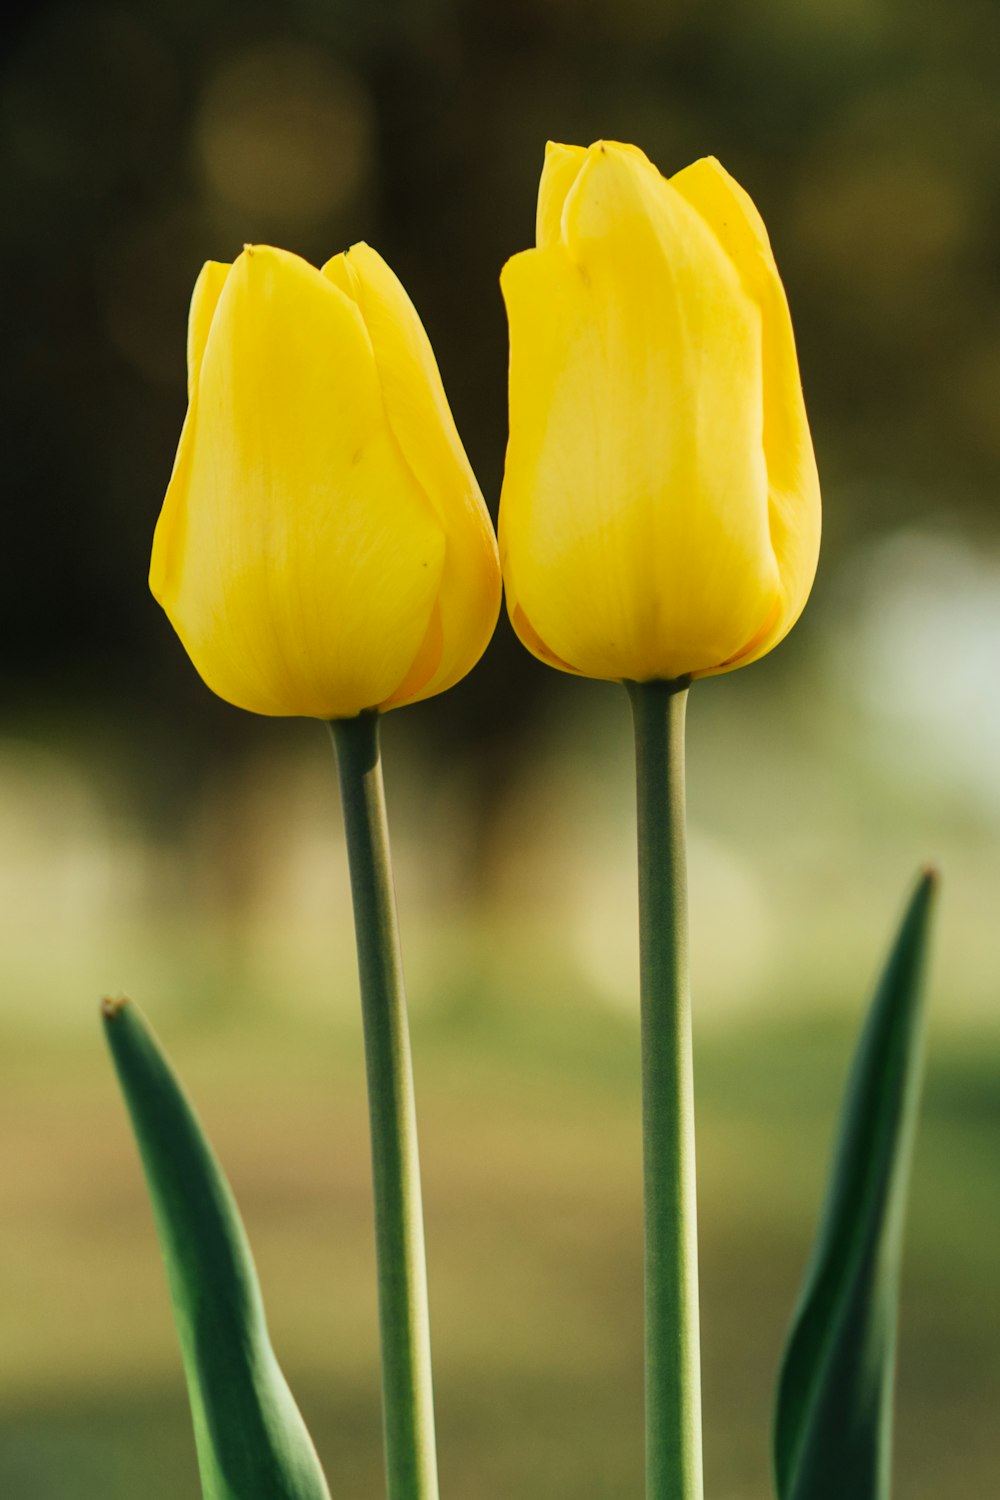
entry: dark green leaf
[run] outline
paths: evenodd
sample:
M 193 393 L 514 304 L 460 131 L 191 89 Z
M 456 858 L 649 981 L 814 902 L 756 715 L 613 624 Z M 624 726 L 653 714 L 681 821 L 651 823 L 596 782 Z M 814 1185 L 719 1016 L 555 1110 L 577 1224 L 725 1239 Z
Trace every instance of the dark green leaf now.
M 103 1008 L 106 1033 L 139 1145 L 164 1260 L 187 1380 L 204 1500 L 329 1500 L 328 1489 L 308 1433 L 272 1351 L 252 1257 L 234 1198 L 190 1105 L 139 1011 L 126 1001 L 106 1001 Z
M 870 1011 L 851 1072 L 823 1217 L 801 1300 L 795 1315 L 779 1379 L 775 1431 L 775 1471 L 779 1500 L 889 1500 L 892 1412 L 898 1296 L 905 1203 L 922 1076 L 923 993 L 929 922 L 937 880 L 933 872 L 925 872 L 916 886 Z

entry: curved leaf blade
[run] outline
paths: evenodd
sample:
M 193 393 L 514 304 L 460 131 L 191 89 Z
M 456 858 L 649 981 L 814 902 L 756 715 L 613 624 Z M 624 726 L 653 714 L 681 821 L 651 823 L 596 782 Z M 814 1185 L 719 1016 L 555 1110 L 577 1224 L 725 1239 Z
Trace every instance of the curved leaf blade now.
M 814 1251 L 786 1347 L 778 1384 L 774 1441 L 775 1482 L 780 1500 L 890 1500 L 892 1409 L 900 1273 L 905 1204 L 923 1071 L 923 996 L 930 922 L 937 885 L 936 872 L 925 871 L 916 885 L 879 984 L 855 1056 L 842 1111 L 839 1138 Z
M 272 1350 L 251 1252 L 234 1198 L 188 1100 L 139 1010 L 126 1000 L 108 1000 L 102 1006 L 105 1031 L 138 1144 L 165 1266 L 188 1387 L 204 1500 L 329 1500 L 329 1491 L 310 1438 Z

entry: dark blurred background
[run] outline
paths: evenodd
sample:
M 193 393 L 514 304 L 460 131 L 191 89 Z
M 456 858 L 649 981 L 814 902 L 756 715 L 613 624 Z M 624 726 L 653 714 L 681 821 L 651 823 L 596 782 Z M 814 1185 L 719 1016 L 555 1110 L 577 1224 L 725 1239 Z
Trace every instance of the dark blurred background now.
M 760 4 L 453 0 L 80 4 L 8 7 L 3 25 L 0 136 L 5 488 L 0 685 L 0 1491 L 14 1500 L 196 1494 L 193 1457 L 164 1293 L 134 1157 L 96 1032 L 95 995 L 124 986 L 146 1005 L 191 1085 L 231 1172 L 260 1258 L 277 1341 L 341 1496 L 379 1493 L 379 1446 L 365 1129 L 348 900 L 332 767 L 320 728 L 241 715 L 204 690 L 146 587 L 149 544 L 183 416 L 186 302 L 201 263 L 268 240 L 319 262 L 364 237 L 401 275 L 431 335 L 459 427 L 494 515 L 505 445 L 505 323 L 496 278 L 504 258 L 529 244 L 545 139 L 636 141 L 666 173 L 713 152 L 750 191 L 767 221 L 792 307 L 824 492 L 825 554 L 807 615 L 777 653 L 692 694 L 690 772 L 709 1486 L 714 1500 L 767 1496 L 767 1396 L 815 1216 L 833 1116 L 863 998 L 912 869 L 931 856 L 946 874 L 926 1114 L 916 1172 L 904 1319 L 898 1443 L 901 1491 L 916 1500 L 989 1494 L 998 1470 L 1000 1033 L 997 996 L 1000 805 L 1000 112 L 1000 9 L 984 0 L 760 0 Z M 641 1475 L 640 1254 L 631 789 L 625 702 L 617 689 L 563 679 L 526 656 L 503 619 L 482 665 L 451 694 L 389 718 L 384 739 L 420 1086 L 444 1481 L 452 1497 L 638 1495 Z

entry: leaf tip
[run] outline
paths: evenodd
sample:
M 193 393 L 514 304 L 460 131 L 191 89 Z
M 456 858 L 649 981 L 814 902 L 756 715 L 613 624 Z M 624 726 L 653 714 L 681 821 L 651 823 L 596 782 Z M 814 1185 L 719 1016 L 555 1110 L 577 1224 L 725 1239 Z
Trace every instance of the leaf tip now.
M 100 1002 L 100 1011 L 103 1018 L 106 1022 L 112 1022 L 118 1018 L 129 1003 L 128 997 L 124 995 L 116 996 L 103 996 Z
M 941 874 L 937 865 L 927 862 L 920 868 L 911 900 L 911 910 L 915 913 L 919 913 L 926 919 L 935 905 L 941 883 Z

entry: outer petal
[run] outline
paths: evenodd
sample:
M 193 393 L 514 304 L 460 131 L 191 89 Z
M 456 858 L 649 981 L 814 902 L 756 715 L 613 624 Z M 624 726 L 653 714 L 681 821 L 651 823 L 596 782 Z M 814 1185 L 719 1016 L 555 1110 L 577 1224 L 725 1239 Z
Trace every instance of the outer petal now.
M 388 432 L 371 345 L 357 308 L 314 268 L 286 252 L 257 246 L 238 257 L 220 293 L 154 543 L 150 582 L 201 675 L 217 694 L 253 712 L 324 717 L 351 716 L 388 698 L 407 674 L 425 638 L 438 590 L 445 549 L 443 529 Z
M 770 529 L 781 581 L 781 604 L 773 624 L 751 648 L 730 665 L 742 665 L 766 653 L 785 636 L 800 615 L 812 585 L 818 559 L 821 523 L 819 482 L 803 398 L 789 310 L 763 221 L 748 195 L 713 157 L 693 163 L 670 182 L 702 216 L 738 269 L 746 287 L 761 309 L 764 410 L 764 444 L 769 486 Z
M 187 344 L 187 369 L 188 399 L 192 400 L 210 329 L 218 302 L 231 268 L 229 264 L 209 261 L 204 264 L 193 289 L 189 313 Z
M 324 274 L 354 299 L 367 329 L 383 394 L 388 422 L 403 459 L 437 514 L 447 541 L 435 616 L 430 623 L 421 667 L 395 690 L 385 707 L 431 696 L 454 684 L 472 668 L 489 642 L 499 613 L 501 584 L 495 534 L 483 498 L 455 426 L 430 342 L 408 295 L 385 261 L 367 244 L 359 243 L 324 267 Z
M 540 180 L 536 216 L 536 244 L 539 248 L 558 242 L 562 234 L 562 213 L 566 198 L 586 158 L 586 148 L 547 142 L 543 168 Z
M 511 328 L 510 439 L 501 508 L 501 545 L 510 600 L 531 627 L 522 640 L 540 639 L 548 653 L 589 677 L 670 678 L 712 668 L 746 648 L 774 613 L 779 581 L 768 529 L 767 482 L 761 433 L 760 314 L 714 234 L 639 152 L 608 144 L 591 147 L 562 208 L 562 242 L 517 256 L 503 269 L 502 284 Z

